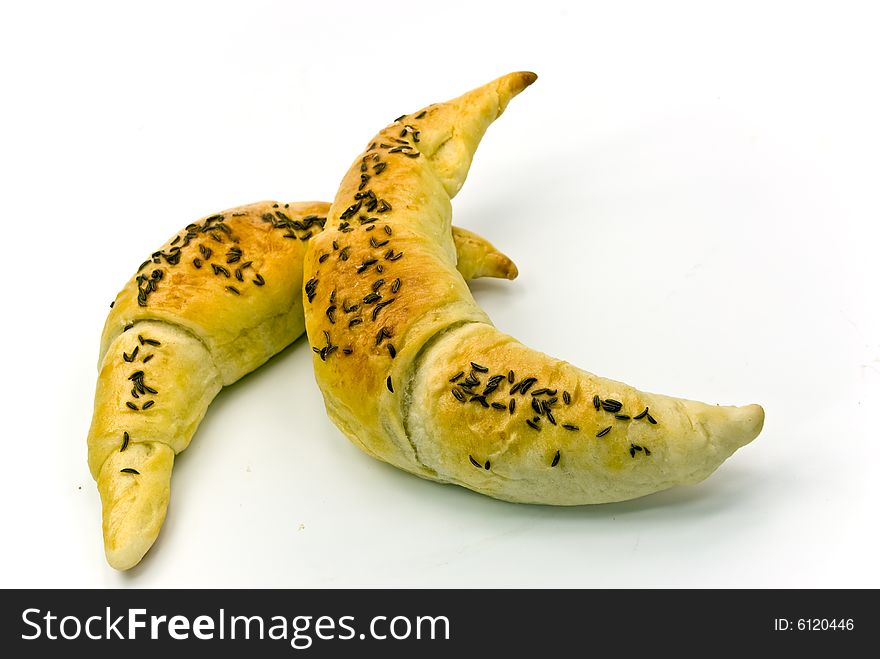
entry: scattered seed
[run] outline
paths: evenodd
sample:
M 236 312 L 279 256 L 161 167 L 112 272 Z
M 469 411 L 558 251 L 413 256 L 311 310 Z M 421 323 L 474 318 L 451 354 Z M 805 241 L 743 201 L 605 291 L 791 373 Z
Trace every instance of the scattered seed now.
M 622 403 L 616 400 L 612 399 L 605 399 L 602 403 L 602 408 L 606 411 L 611 413 L 615 413 L 619 412 L 622 408 Z
M 453 376 L 449 379 L 449 382 L 453 383 L 455 382 L 463 376 L 464 376 L 464 371 L 459 371 L 458 373 Z
M 551 467 L 556 467 L 558 464 L 560 460 L 560 452 L 561 451 L 557 450 L 551 463 Z
M 598 395 L 594 395 L 593 400 L 593 404 L 595 408 L 598 412 L 601 406 L 601 400 L 599 396 Z
M 456 399 L 463 403 L 467 400 L 466 399 L 463 393 L 458 389 L 453 387 L 452 392 L 453 394 Z
M 602 437 L 606 435 L 611 431 L 612 427 L 610 426 L 605 428 L 597 433 L 596 437 Z
M 139 408 L 134 404 L 129 401 L 127 401 L 126 404 L 130 409 L 137 411 Z
M 540 427 L 530 419 L 529 418 L 526 422 L 529 426 L 536 430 L 540 430 Z
M 562 427 L 567 430 L 572 431 L 578 431 L 580 427 L 570 424 L 562 424 Z
M 394 393 L 391 376 L 389 375 L 386 380 L 386 385 L 388 389 L 391 393 Z
M 483 466 L 483 465 L 478 462 L 472 455 L 469 455 L 470 462 L 476 467 L 482 470 Z
M 562 396 L 564 404 L 569 405 L 571 402 L 571 397 L 568 391 L 563 391 L 563 396 Z
M 123 434 L 123 442 L 121 446 L 120 451 L 121 452 L 125 451 L 129 443 L 130 437 L 129 433 L 126 430 Z
M 515 399 L 511 398 L 509 402 L 508 408 L 511 415 L 513 415 L 513 414 L 515 410 Z
M 120 473 L 127 473 L 136 475 L 140 475 L 140 472 L 132 468 L 124 468 L 120 470 Z
M 153 406 L 155 403 L 156 402 L 151 400 L 144 403 L 144 404 L 142 409 L 146 410 Z

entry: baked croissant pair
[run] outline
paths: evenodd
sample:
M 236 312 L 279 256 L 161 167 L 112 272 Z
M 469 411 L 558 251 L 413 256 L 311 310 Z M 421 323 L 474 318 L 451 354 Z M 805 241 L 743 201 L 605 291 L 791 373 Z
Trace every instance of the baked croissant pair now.
M 333 204 L 284 204 L 265 202 L 218 214 L 188 226 L 148 259 L 117 297 L 104 329 L 94 416 L 89 435 L 89 463 L 102 497 L 105 550 L 110 565 L 123 570 L 137 563 L 155 540 L 166 514 L 174 455 L 186 447 L 215 394 L 290 344 L 305 328 L 313 353 L 315 376 L 331 420 L 364 452 L 427 479 L 453 483 L 508 501 L 569 505 L 625 500 L 705 478 L 735 451 L 758 435 L 764 420 L 760 406 L 721 407 L 648 393 L 594 375 L 530 349 L 495 329 L 466 286 L 466 279 L 479 276 L 516 277 L 514 264 L 484 239 L 451 226 L 451 198 L 460 190 L 481 137 L 513 97 L 537 79 L 533 73 L 512 73 L 455 99 L 403 116 L 373 137 L 345 175 Z

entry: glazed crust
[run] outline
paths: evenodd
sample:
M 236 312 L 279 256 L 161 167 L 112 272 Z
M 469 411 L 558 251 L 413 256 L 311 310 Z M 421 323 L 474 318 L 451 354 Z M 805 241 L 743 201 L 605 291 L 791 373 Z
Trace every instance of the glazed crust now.
M 488 125 L 503 112 L 510 99 L 536 80 L 533 73 L 512 73 L 453 100 L 402 117 L 372 138 L 344 178 L 329 213 L 326 230 L 311 243 L 305 261 L 305 308 L 307 332 L 315 354 L 314 367 L 330 418 L 353 442 L 369 454 L 425 478 L 462 485 L 483 494 L 512 501 L 572 505 L 628 499 L 706 477 L 737 448 L 752 440 L 762 428 L 763 410 L 758 406 L 720 407 L 641 392 L 621 383 L 604 379 L 527 348 L 494 328 L 456 270 L 451 231 L 451 199 L 464 182 L 475 150 Z M 343 241 L 352 250 L 349 263 L 329 266 L 317 257 L 333 241 Z M 382 233 L 390 239 L 379 246 L 369 238 Z M 331 318 L 327 308 L 333 306 L 347 310 Z
M 305 331 L 301 299 L 303 259 L 308 241 L 321 232 L 329 206 L 326 202 L 284 203 L 268 201 L 224 211 L 190 224 L 149 257 L 116 297 L 102 334 L 94 412 L 88 439 L 89 466 L 102 498 L 105 551 L 109 564 L 120 570 L 134 566 L 154 542 L 166 516 L 174 456 L 187 447 L 211 402 L 221 388 L 253 370 L 298 338 Z M 462 245 L 461 265 L 468 276 L 516 277 L 516 266 L 482 237 L 456 229 L 455 242 Z M 329 244 L 325 261 L 339 262 L 343 248 Z

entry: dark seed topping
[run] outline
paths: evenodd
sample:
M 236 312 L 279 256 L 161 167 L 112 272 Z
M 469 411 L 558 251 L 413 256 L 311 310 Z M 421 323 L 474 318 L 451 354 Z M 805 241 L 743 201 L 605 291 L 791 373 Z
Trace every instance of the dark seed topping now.
M 194 258 L 192 262 L 195 268 L 200 269 L 202 266 L 202 261 L 198 258 Z
M 123 358 L 125 362 L 133 362 L 137 355 L 139 350 L 139 346 L 136 346 L 130 355 L 124 352 L 123 353 Z
M 134 404 L 129 401 L 127 401 L 126 404 L 126 406 L 133 410 L 137 411 L 139 408 Z
M 148 355 L 142 360 L 143 363 L 147 363 L 148 362 L 152 359 L 154 355 L 152 354 Z
M 372 320 L 375 321 L 379 312 L 385 307 L 394 302 L 397 298 L 392 298 L 379 303 L 373 308 L 372 315 Z
M 226 263 L 229 264 L 238 262 L 241 258 L 242 253 L 241 249 L 235 247 L 231 247 L 227 252 L 226 257 Z
M 392 248 L 385 253 L 384 258 L 390 261 L 396 261 L 403 257 L 403 252 L 399 252 L 395 254 Z
M 358 274 L 362 273 L 369 268 L 369 267 L 377 262 L 377 259 L 367 259 L 358 266 L 356 270 Z
M 253 280 L 252 280 L 254 284 L 258 286 L 262 286 L 265 284 L 265 280 L 261 274 L 257 274 Z
M 484 395 L 473 395 L 469 400 L 469 402 L 477 402 L 485 408 L 490 407 Z
M 531 377 L 526 379 L 521 383 L 520 391 L 521 395 L 525 395 L 530 387 L 537 381 L 537 378 Z
M 363 322 L 364 321 L 360 318 L 354 318 L 349 321 L 348 326 L 350 328 L 354 326 Z
M 601 405 L 604 410 L 611 413 L 615 413 L 619 412 L 622 408 L 622 402 L 612 399 L 607 399 L 602 401 Z
M 481 365 L 474 362 L 470 362 L 471 367 L 476 371 L 481 372 L 488 372 L 489 369 L 486 367 Z
M 386 380 L 386 385 L 388 389 L 391 393 L 394 393 L 391 376 L 389 375 Z
M 631 417 L 629 415 L 621 414 L 616 414 L 614 419 L 621 420 L 630 420 Z
M 378 331 L 376 338 L 376 343 L 377 347 L 385 338 L 391 337 L 391 332 L 387 328 L 383 327 Z
M 155 401 L 150 400 L 150 401 L 144 403 L 142 410 L 143 408 L 145 410 L 151 407 L 155 404 Z
M 509 412 L 512 416 L 515 410 L 515 399 L 511 398 L 508 405 Z
M 540 427 L 534 422 L 530 419 L 526 420 L 527 425 L 536 430 L 540 430 Z
M 552 413 L 549 409 L 545 407 L 545 411 L 548 421 L 553 425 L 557 425 L 557 423 Z
M 327 308 L 326 312 L 325 312 L 329 320 L 333 324 L 335 324 L 335 314 L 337 307 L 334 305 L 332 305 Z
M 347 208 L 340 216 L 340 220 L 346 220 L 352 217 L 361 208 L 362 202 L 358 201 Z
M 458 373 L 453 376 L 449 379 L 449 382 L 453 383 L 460 379 L 464 375 L 464 371 L 459 371 Z
M 241 295 L 240 291 L 235 287 L 233 286 L 225 286 L 226 290 L 236 295 Z
M 388 212 L 392 210 L 392 206 L 388 202 L 380 198 L 378 206 L 375 212 L 380 213 Z
M 470 462 L 476 467 L 482 470 L 483 466 L 483 465 L 478 462 L 472 455 L 469 455 Z
M 646 447 L 643 447 L 643 449 L 645 453 L 646 456 L 650 456 L 651 455 L 651 451 Z
M 242 272 L 240 268 L 236 268 L 235 273 L 234 271 L 235 277 L 238 281 L 243 282 L 244 280 Z
M 387 347 L 390 355 L 392 359 L 396 357 L 397 352 L 396 349 L 393 344 L 389 343 Z
M 393 281 L 392 283 L 391 288 L 391 293 L 395 294 L 399 291 L 401 284 L 401 280 L 398 278 Z
M 500 410 L 507 410 L 507 406 L 501 403 L 495 402 L 494 402 L 490 405 L 494 408 Z
M 568 391 L 563 391 L 563 396 L 562 394 L 563 402 L 568 406 L 571 402 L 571 397 Z
M 514 371 L 510 370 L 507 375 L 507 379 L 510 384 L 513 384 L 515 378 Z
M 349 255 L 350 247 L 347 246 L 340 251 L 339 258 L 342 261 L 347 261 L 349 257 Z
M 346 355 L 349 355 L 353 353 L 353 350 L 350 348 L 345 348 L 341 351 Z
M 322 263 L 328 259 L 330 255 L 330 253 L 324 253 L 318 258 L 319 263 Z
M 140 475 L 140 472 L 132 468 L 124 468 L 120 470 L 120 473 L 127 473 L 136 475 Z
M 562 427 L 567 430 L 572 431 L 578 431 L 580 427 L 570 424 L 562 424 Z
M 545 394 L 553 397 L 556 393 L 556 389 L 541 388 L 532 392 L 532 396 L 537 396 Z
M 382 285 L 384 285 L 385 281 L 384 279 L 380 279 L 373 283 L 372 288 L 373 291 L 378 291 L 379 287 L 380 289 Z
M 597 433 L 596 437 L 602 437 L 606 435 L 611 431 L 612 427 L 610 426 L 605 428 Z
M 598 395 L 594 395 L 593 400 L 593 404 L 596 410 L 599 410 L 601 407 L 601 400 L 599 396 Z
M 560 460 L 560 452 L 558 449 L 555 454 L 551 463 L 551 467 L 556 467 L 558 464 Z
M 536 413 L 540 415 L 544 413 L 542 407 L 537 400 L 533 398 L 531 402 L 531 405 L 533 409 Z
M 312 278 L 306 283 L 304 288 L 307 295 L 308 301 L 311 303 L 315 296 L 316 295 L 315 291 L 318 281 L 316 278 Z
M 369 304 L 377 302 L 381 299 L 381 295 L 375 292 L 372 292 L 363 298 L 363 304 Z
M 453 387 L 452 392 L 456 399 L 463 403 L 466 401 L 465 397 L 462 393 L 458 388 L 454 388 Z
M 390 226 L 388 225 L 384 225 L 383 228 L 384 232 L 388 235 L 392 235 L 392 230 Z
M 129 433 L 126 430 L 123 434 L 123 442 L 121 446 L 120 451 L 121 452 L 125 451 L 129 443 L 130 437 Z

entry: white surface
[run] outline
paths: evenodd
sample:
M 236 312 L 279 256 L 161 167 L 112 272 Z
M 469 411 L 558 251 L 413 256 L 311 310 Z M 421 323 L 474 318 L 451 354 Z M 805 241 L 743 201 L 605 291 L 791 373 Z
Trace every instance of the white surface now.
M 89 3 L 4 3 L 0 11 L 3 261 L 3 541 L 0 545 L 0 586 L 180 586 L 578 586 L 880 586 L 877 463 L 880 452 L 880 313 L 878 309 L 880 50 L 870 3 L 662 3 L 554 2 L 489 4 L 445 1 L 441 3 Z M 768 416 L 763 434 L 703 483 L 623 504 L 567 509 L 507 504 L 405 475 L 360 453 L 326 419 L 303 341 L 220 395 L 175 470 L 171 510 L 158 543 L 139 567 L 126 575 L 109 569 L 102 554 L 99 499 L 85 461 L 99 336 L 109 301 L 145 255 L 183 225 L 209 212 L 260 199 L 331 199 L 346 168 L 371 135 L 396 116 L 521 68 L 541 76 L 488 132 L 463 191 L 454 202 L 456 223 L 489 236 L 520 265 L 517 282 L 478 282 L 475 292 L 498 326 L 537 348 L 641 388 L 721 403 L 762 403 Z

